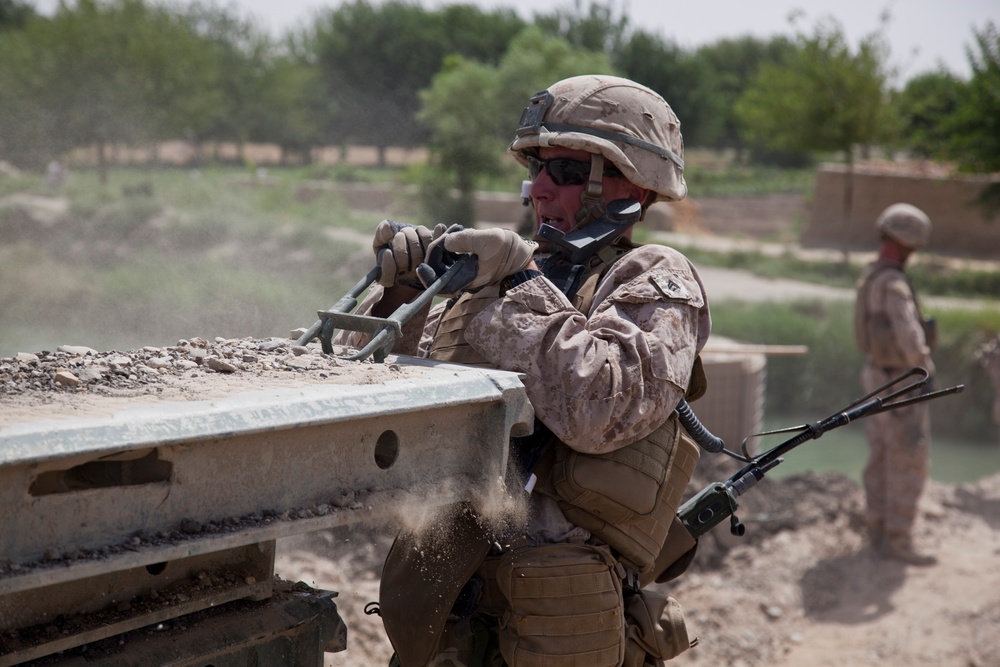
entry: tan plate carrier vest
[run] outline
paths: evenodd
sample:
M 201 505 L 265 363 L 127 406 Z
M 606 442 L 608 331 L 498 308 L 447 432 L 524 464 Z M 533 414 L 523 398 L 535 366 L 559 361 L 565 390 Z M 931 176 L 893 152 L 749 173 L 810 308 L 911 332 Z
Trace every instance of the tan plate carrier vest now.
M 901 278 L 907 282 L 924 334 L 925 342 L 932 351 L 936 346 L 937 330 L 935 320 L 922 315 L 915 291 L 909 277 L 901 267 L 885 264 L 876 264 L 864 274 L 855 304 L 855 316 L 854 323 L 855 337 L 858 348 L 870 357 L 872 365 L 877 368 L 903 370 L 908 365 L 894 341 L 893 325 L 885 308 L 884 293 L 884 283 L 895 278 Z

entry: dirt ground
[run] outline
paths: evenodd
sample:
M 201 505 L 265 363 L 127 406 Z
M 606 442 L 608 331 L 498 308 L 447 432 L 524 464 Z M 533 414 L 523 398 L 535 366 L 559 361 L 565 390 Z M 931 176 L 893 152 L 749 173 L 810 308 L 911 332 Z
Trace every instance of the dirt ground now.
M 696 564 L 680 579 L 657 588 L 677 599 L 685 610 L 689 633 L 700 643 L 670 664 L 697 666 L 838 667 L 842 665 L 890 667 L 997 667 L 1000 659 L 1000 474 L 973 484 L 950 486 L 931 482 L 922 500 L 917 536 L 920 547 L 937 554 L 940 564 L 925 569 L 879 558 L 866 543 L 862 527 L 862 493 L 855 483 L 841 476 L 812 474 L 779 481 L 766 480 L 741 499 L 747 536 L 734 539 L 722 525 L 703 538 Z M 343 653 L 327 655 L 326 665 L 358 667 L 387 664 L 391 653 L 377 616 L 364 615 L 364 605 L 377 599 L 380 566 L 392 540 L 389 534 L 335 531 L 280 542 L 275 566 L 281 577 L 339 591 L 338 608 L 348 626 L 348 649 Z

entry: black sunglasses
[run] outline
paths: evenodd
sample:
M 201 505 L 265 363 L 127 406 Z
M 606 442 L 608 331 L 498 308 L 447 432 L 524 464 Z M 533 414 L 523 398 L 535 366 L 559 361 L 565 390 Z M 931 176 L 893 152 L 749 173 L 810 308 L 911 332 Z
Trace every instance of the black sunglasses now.
M 568 158 L 556 158 L 544 160 L 528 156 L 528 164 L 529 176 L 532 181 L 540 174 L 543 167 L 550 178 L 556 186 L 581 185 L 587 182 L 591 169 L 591 162 L 576 160 Z M 616 167 L 604 167 L 603 175 L 610 177 L 623 177 L 623 175 Z

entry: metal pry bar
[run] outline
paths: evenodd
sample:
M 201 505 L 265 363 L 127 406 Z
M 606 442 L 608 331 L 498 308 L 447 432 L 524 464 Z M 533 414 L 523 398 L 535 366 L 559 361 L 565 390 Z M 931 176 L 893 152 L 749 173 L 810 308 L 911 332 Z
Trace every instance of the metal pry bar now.
M 402 327 L 413 315 L 421 310 L 441 291 L 468 260 L 469 255 L 460 255 L 454 263 L 413 301 L 399 306 L 392 314 L 385 318 L 350 313 L 358 304 L 357 297 L 380 277 L 380 267 L 375 267 L 329 310 L 318 311 L 319 320 L 297 340 L 297 345 L 305 345 L 318 335 L 325 354 L 333 354 L 332 339 L 335 330 L 339 329 L 369 333 L 372 337 L 368 344 L 357 353 L 346 358 L 350 360 L 363 360 L 372 355 L 376 363 L 382 363 L 391 350 L 396 340 L 402 336 Z

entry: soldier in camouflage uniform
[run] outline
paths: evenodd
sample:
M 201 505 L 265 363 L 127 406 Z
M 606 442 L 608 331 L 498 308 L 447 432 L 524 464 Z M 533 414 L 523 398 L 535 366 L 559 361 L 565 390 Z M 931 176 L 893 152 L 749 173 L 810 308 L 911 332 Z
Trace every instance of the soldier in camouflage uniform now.
M 933 377 L 935 369 L 931 356 L 933 341 L 931 321 L 922 317 L 913 288 L 904 270 L 905 263 L 915 250 L 927 244 L 932 224 L 925 213 L 911 205 L 900 203 L 889 207 L 877 218 L 876 227 L 882 237 L 878 259 L 867 267 L 859 282 L 856 305 L 855 332 L 859 347 L 866 357 L 860 380 L 865 391 L 872 391 L 913 367 L 923 367 Z M 920 496 L 929 473 L 930 455 L 930 422 L 928 404 L 924 402 L 875 415 L 866 420 L 865 427 L 870 449 L 870 457 L 863 473 L 866 496 L 868 528 L 873 547 L 885 556 L 916 565 L 932 565 L 936 559 L 915 549 L 912 536 Z
M 537 419 L 555 435 L 562 454 L 611 455 L 658 436 L 692 383 L 697 358 L 710 334 L 710 317 L 704 287 L 695 267 L 680 253 L 663 245 L 632 245 L 629 231 L 586 267 L 585 285 L 568 296 L 547 243 L 524 240 L 508 229 L 427 229 L 384 220 L 377 228 L 373 245 L 382 270 L 379 282 L 358 309 L 384 316 L 411 299 L 441 270 L 428 272 L 430 259 L 445 251 L 475 255 L 476 261 L 464 279 L 445 288 L 452 298 L 409 322 L 393 351 L 520 372 Z M 479 606 L 501 627 L 499 648 L 494 636 L 485 656 L 471 657 L 476 641 L 469 633 L 446 632 L 429 664 L 579 665 L 583 667 L 655 664 L 689 648 L 682 618 L 674 600 L 665 598 L 647 615 L 659 630 L 660 640 L 637 640 L 643 649 L 634 650 L 638 624 L 622 622 L 630 599 L 621 590 L 651 582 L 662 569 L 640 556 L 630 560 L 599 537 L 602 520 L 584 527 L 566 517 L 571 507 L 558 501 L 548 472 L 539 472 L 538 490 L 531 494 L 529 522 L 487 558 L 494 570 L 485 579 L 501 581 Z M 534 207 L 536 229 L 545 223 L 565 233 L 601 218 L 608 202 L 624 198 L 641 203 L 643 211 L 655 201 L 680 201 L 686 194 L 680 121 L 660 95 L 634 81 L 608 76 L 580 76 L 561 81 L 531 99 L 508 152 L 528 170 L 530 181 L 524 193 Z M 554 563 L 555 580 L 541 575 L 538 590 L 550 591 L 551 608 L 533 611 L 511 610 L 513 592 L 504 588 L 504 571 L 513 586 L 542 570 L 545 563 Z M 680 492 L 665 511 L 663 481 L 652 503 L 661 509 L 650 548 L 657 553 L 680 534 L 671 526 Z M 386 617 L 386 580 L 408 580 L 383 572 L 382 617 L 403 667 L 410 667 Z M 343 336 L 339 342 L 360 346 L 363 336 Z M 693 557 L 693 546 L 685 543 L 676 551 Z M 575 582 L 572 594 L 562 583 L 564 574 Z M 487 598 L 500 603 L 488 610 Z

